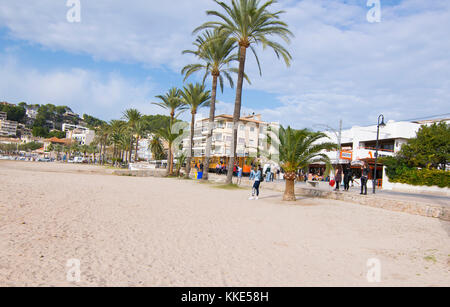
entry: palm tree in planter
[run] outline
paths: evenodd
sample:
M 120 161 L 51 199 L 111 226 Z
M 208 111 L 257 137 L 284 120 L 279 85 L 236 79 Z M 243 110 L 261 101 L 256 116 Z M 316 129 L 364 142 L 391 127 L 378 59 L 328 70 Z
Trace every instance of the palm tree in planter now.
M 238 69 L 229 66 L 234 62 L 238 61 L 238 56 L 236 52 L 236 48 L 235 41 L 227 36 L 222 34 L 217 30 L 213 31 L 207 30 L 194 41 L 195 50 L 185 50 L 182 54 L 194 54 L 202 63 L 186 65 L 182 70 L 182 74 L 185 75 L 184 81 L 195 72 L 204 71 L 203 84 L 210 74 L 212 78 L 212 89 L 208 130 L 206 149 L 205 167 L 209 169 L 213 133 L 215 116 L 215 108 L 217 92 L 217 86 L 219 83 L 222 94 L 224 86 L 224 76 L 232 89 L 235 86 L 230 73 L 237 73 Z M 208 171 L 204 171 L 203 179 L 208 181 Z M 249 83 L 247 76 L 244 76 Z
M 183 130 L 182 129 L 178 131 L 173 131 L 174 127 L 173 125 L 169 125 L 169 126 L 160 129 L 156 132 L 156 136 L 164 140 L 168 143 L 170 149 L 172 147 L 174 143 L 177 139 L 179 137 L 183 134 Z M 173 170 L 171 173 L 169 169 L 169 176 L 173 176 Z
M 280 16 L 284 11 L 269 12 L 269 7 L 277 2 L 275 0 L 271 0 L 263 2 L 259 0 L 231 0 L 231 6 L 221 1 L 215 0 L 215 1 L 226 12 L 222 13 L 217 11 L 207 11 L 208 15 L 217 17 L 219 21 L 206 22 L 195 30 L 194 33 L 205 29 L 216 29 L 225 35 L 230 37 L 239 46 L 239 65 L 235 104 L 233 117 L 234 129 L 232 145 L 232 154 L 230 158 L 230 164 L 228 168 L 227 183 L 232 184 L 233 167 L 236 154 L 238 125 L 240 119 L 241 111 L 242 93 L 247 50 L 249 47 L 255 57 L 261 75 L 260 63 L 255 48 L 256 45 L 261 45 L 264 49 L 268 47 L 272 49 L 278 58 L 282 57 L 288 67 L 292 58 L 290 54 L 283 45 L 271 39 L 277 37 L 288 43 L 293 35 L 289 30 L 287 24 L 280 20 Z
M 170 125 L 174 124 L 176 118 L 183 112 L 189 108 L 184 104 L 181 96 L 181 92 L 178 88 L 174 87 L 169 90 L 165 95 L 159 95 L 155 97 L 161 101 L 156 103 L 151 103 L 161 107 L 170 111 Z M 169 175 L 173 175 L 173 150 L 171 145 L 169 145 L 168 160 L 169 160 L 168 171 Z
M 191 126 L 189 148 L 189 152 L 187 160 L 186 173 L 186 178 L 189 178 L 192 158 L 194 154 L 193 151 L 193 143 L 194 133 L 195 117 L 197 112 L 200 108 L 209 106 L 211 98 L 210 91 L 206 89 L 204 84 L 188 84 L 181 93 L 183 100 L 184 104 L 190 108 L 191 112 Z
M 284 201 L 295 201 L 295 182 L 298 170 L 305 168 L 311 164 L 322 162 L 326 164 L 328 170 L 332 166 L 329 157 L 323 152 L 335 149 L 339 146 L 331 142 L 325 142 L 321 143 L 318 141 L 329 136 L 321 132 L 311 132 L 307 130 L 295 130 L 290 127 L 286 129 L 281 126 L 279 133 L 279 148 L 280 164 L 284 171 L 286 184 L 285 191 L 283 198 Z

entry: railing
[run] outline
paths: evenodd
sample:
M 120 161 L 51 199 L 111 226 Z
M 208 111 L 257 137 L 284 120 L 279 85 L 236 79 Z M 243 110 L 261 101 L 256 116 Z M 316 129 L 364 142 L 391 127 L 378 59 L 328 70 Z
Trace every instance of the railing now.
M 366 147 L 360 147 L 357 149 L 364 150 L 376 151 L 376 148 Z M 395 152 L 394 150 L 384 149 L 379 148 L 378 151 L 380 152 L 384 152 L 382 151 L 387 152 L 393 153 Z

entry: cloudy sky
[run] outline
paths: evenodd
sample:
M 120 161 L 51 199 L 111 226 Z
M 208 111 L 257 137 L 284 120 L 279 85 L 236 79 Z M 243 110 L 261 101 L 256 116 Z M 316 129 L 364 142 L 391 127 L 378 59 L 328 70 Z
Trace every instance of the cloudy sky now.
M 243 113 L 260 112 L 264 120 L 274 121 L 300 128 L 323 124 L 337 126 L 340 118 L 345 126 L 373 124 L 381 112 L 390 120 L 405 120 L 450 113 L 450 0 L 381 0 L 381 23 L 369 23 L 367 0 L 280 0 L 273 9 L 285 9 L 284 19 L 296 37 L 288 47 L 293 56 L 292 66 L 288 68 L 269 50 L 259 50 L 264 75 L 259 76 L 254 59 L 250 57 L 246 66 L 253 85 L 244 87 Z M 124 109 L 134 107 L 147 114 L 165 113 L 151 104 L 155 96 L 174 86 L 182 87 L 181 68 L 194 60 L 188 56 L 180 55 L 182 50 L 190 48 L 194 38 L 191 33 L 195 27 L 212 18 L 205 15 L 205 10 L 219 7 L 211 0 L 171 0 L 167 1 L 145 0 L 81 0 L 81 23 L 69 23 L 66 16 L 69 9 L 65 0 L 0 0 L 0 101 L 69 105 L 76 113 L 87 113 L 106 120 L 120 117 Z M 235 91 L 227 88 L 219 97 L 219 113 L 232 113 Z M 193 77 L 192 83 L 200 79 Z

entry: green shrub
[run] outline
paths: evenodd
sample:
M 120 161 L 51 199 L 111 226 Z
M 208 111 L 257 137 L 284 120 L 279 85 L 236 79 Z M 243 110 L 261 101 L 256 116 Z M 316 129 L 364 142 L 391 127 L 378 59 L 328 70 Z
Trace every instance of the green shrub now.
M 401 183 L 413 185 L 418 186 L 437 186 L 443 188 L 450 188 L 450 172 L 448 171 L 432 169 L 425 169 L 409 168 L 403 164 L 398 160 L 394 158 L 386 159 L 385 158 L 384 163 L 387 167 L 387 175 L 390 181 L 396 183 Z

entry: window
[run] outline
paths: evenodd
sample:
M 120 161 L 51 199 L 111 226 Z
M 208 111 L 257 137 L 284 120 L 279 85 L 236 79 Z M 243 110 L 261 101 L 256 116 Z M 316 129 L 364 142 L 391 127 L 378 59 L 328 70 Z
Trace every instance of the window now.
M 229 129 L 233 129 L 233 123 L 227 123 L 227 128 Z
M 226 141 L 228 142 L 232 142 L 232 136 L 226 136 Z
M 215 134 L 214 137 L 215 141 L 222 141 L 222 134 L 221 133 L 219 134 Z
M 250 130 L 250 132 L 255 132 L 255 127 L 251 127 Z
M 240 145 L 244 145 L 245 143 L 245 139 L 243 138 L 239 138 L 238 143 Z
M 244 125 L 240 125 L 240 127 L 239 127 L 241 131 L 244 131 L 245 130 L 245 126 Z

